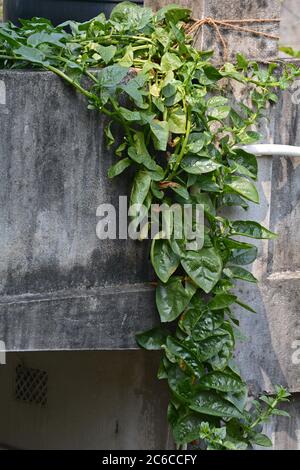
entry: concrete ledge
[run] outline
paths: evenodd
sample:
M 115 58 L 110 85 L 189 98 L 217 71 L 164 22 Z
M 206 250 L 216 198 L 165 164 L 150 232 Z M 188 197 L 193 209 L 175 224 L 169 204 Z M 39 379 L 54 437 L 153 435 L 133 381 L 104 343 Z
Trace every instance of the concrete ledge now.
M 137 349 L 135 338 L 136 333 L 152 327 L 159 323 L 154 300 L 153 289 L 144 285 L 126 285 L 119 287 L 109 287 L 85 292 L 81 290 L 56 292 L 49 294 L 41 294 L 18 296 L 8 296 L 1 299 L 0 304 L 0 337 L 5 339 L 7 351 L 80 350 L 98 350 Z

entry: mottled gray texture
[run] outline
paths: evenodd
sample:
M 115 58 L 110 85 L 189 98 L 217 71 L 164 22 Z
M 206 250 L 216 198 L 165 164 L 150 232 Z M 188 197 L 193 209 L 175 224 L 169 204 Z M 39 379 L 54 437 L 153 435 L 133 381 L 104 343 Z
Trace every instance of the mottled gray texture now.
M 282 4 L 281 13 L 281 27 L 280 31 L 281 35 L 281 44 L 295 48 L 296 50 L 300 50 L 300 7 L 299 0 L 283 0 Z
M 0 337 L 5 339 L 8 350 L 116 348 L 135 348 L 134 333 L 157 322 L 151 289 L 148 282 L 154 278 L 148 262 L 148 244 L 127 240 L 99 240 L 96 236 L 96 209 L 100 203 L 112 203 L 118 207 L 118 195 L 128 195 L 130 172 L 113 180 L 107 179 L 107 170 L 116 157 L 105 147 L 103 130 L 108 121 L 98 114 L 87 110 L 87 102 L 51 73 L 0 71 L 2 99 L 0 106 L 0 234 L 0 276 L 1 306 Z
M 165 382 L 156 380 L 156 372 L 159 362 L 159 353 L 141 351 L 103 352 L 61 352 L 26 353 L 20 354 L 12 353 L 7 355 L 7 366 L 0 366 L 0 411 L 1 415 L 0 440 L 0 447 L 12 446 L 19 449 L 71 449 L 121 450 L 132 449 L 173 449 L 166 418 L 168 398 L 168 390 Z M 20 362 L 27 367 L 48 371 L 48 384 L 47 403 L 45 407 L 15 400 L 15 369 Z
M 194 18 L 201 18 L 208 17 L 220 20 L 239 19 L 264 19 L 268 18 L 272 19 L 280 17 L 280 0 L 221 0 L 182 0 L 175 3 L 191 8 Z M 256 34 L 235 31 L 220 27 L 220 31 L 228 45 L 230 59 L 234 59 L 238 52 L 245 54 L 249 58 L 259 60 L 275 59 L 278 54 L 278 41 L 273 39 L 255 35 Z M 221 61 L 224 59 L 223 50 L 214 28 L 210 27 L 204 27 L 197 37 L 196 46 L 204 50 L 209 49 L 215 49 L 215 60 Z M 259 24 L 255 23 L 243 25 L 245 28 L 252 29 L 277 36 L 279 35 L 279 23 L 270 22 L 270 23 Z M 145 4 L 157 9 L 163 6 L 174 2 L 171 0 L 146 0 Z

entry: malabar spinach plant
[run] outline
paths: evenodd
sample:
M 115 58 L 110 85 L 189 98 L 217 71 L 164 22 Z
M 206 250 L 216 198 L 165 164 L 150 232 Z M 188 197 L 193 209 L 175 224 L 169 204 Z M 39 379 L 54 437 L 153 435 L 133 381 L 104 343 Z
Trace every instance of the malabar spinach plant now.
M 197 51 L 185 30 L 191 11 L 172 4 L 157 12 L 126 2 L 115 7 L 108 21 L 102 14 L 90 21 L 81 24 L 70 21 L 55 28 L 47 19 L 21 20 L 21 28 L 8 23 L 0 25 L 0 67 L 10 69 L 30 67 L 55 72 L 87 98 L 89 108 L 99 110 L 108 116 L 110 122 L 106 130 L 109 146 L 115 146 L 116 162 L 109 170 L 109 178 L 116 177 L 130 167 L 135 170 L 130 204 L 143 204 L 148 207 L 153 203 L 203 205 L 205 214 L 204 246 L 198 250 L 186 249 L 186 240 L 156 238 L 152 241 L 151 261 L 157 276 L 156 303 L 162 325 L 137 337 L 139 345 L 150 350 L 162 350 L 163 355 L 157 377 L 167 380 L 170 390 L 168 417 L 177 446 L 183 446 L 200 438 L 208 449 L 244 449 L 255 444 L 269 446 L 272 442 L 261 432 L 263 423 L 272 415 L 286 414 L 276 407 L 290 395 L 281 387 L 277 387 L 275 396 L 263 396 L 249 404 L 247 386 L 232 361 L 239 324 L 232 310 L 234 303 L 252 313 L 252 308 L 244 303 L 232 290 L 237 279 L 255 284 L 256 279 L 244 266 L 253 262 L 257 254 L 256 245 L 241 239 L 272 239 L 276 236 L 254 220 L 232 220 L 222 215 L 222 209 L 231 206 L 248 207 L 249 201 L 258 204 L 259 197 L 255 184 L 257 176 L 257 162 L 255 156 L 238 147 L 261 139 L 255 127 L 268 104 L 278 100 L 274 90 L 286 88 L 298 71 L 294 65 L 279 68 L 275 63 L 262 66 L 238 54 L 236 62 L 215 66 L 211 60 L 212 52 Z M 231 89 L 234 82 L 243 87 L 244 99 L 235 99 Z M 121 143 L 115 144 L 116 124 L 124 131 Z

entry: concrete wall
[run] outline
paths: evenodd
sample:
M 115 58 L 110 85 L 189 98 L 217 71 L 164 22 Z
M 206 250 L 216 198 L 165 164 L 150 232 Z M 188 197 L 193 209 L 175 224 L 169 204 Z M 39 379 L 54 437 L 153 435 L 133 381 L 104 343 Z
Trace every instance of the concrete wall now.
M 1 417 L 0 436 L 0 447 L 10 446 L 23 449 L 156 449 L 171 448 L 166 418 L 168 391 L 164 384 L 155 378 L 159 360 L 158 355 L 141 351 L 111 352 L 74 352 L 14 353 L 7 354 L 7 365 L 0 366 L 0 413 Z M 39 405 L 15 399 L 15 384 L 16 368 L 20 363 L 30 368 L 42 369 L 48 373 L 47 405 L 43 407 Z
M 300 15 L 299 0 L 283 0 L 282 4 L 281 13 L 281 44 L 292 47 L 297 50 L 300 50 Z

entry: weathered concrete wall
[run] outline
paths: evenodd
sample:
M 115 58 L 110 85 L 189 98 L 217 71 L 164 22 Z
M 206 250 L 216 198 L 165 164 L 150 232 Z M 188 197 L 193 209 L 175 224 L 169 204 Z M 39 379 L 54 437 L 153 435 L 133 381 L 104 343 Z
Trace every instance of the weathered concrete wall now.
M 0 233 L 0 338 L 4 338 L 8 350 L 135 348 L 134 332 L 150 327 L 158 321 L 154 313 L 153 294 L 148 282 L 154 279 L 149 263 L 144 263 L 148 255 L 148 245 L 129 240 L 99 240 L 96 235 L 96 210 L 100 203 L 111 203 L 118 208 L 118 195 L 127 195 L 129 186 L 124 176 L 108 181 L 107 170 L 116 158 L 105 147 L 103 129 L 108 123 L 104 117 L 87 110 L 86 102 L 58 78 L 49 73 L 0 71 L 0 126 Z
M 178 3 L 191 9 L 195 18 L 200 18 L 209 17 L 220 20 L 239 19 L 272 19 L 280 17 L 280 0 L 180 0 Z M 250 58 L 260 60 L 276 58 L 278 53 L 278 41 L 273 39 L 255 35 L 252 33 L 246 33 L 223 28 L 219 28 L 228 46 L 229 54 L 229 58 L 234 59 L 238 51 Z M 197 46 L 204 50 L 211 49 L 215 49 L 215 58 L 223 59 L 223 50 L 217 37 L 216 31 L 211 27 L 204 27 L 197 37 Z M 241 26 L 273 35 L 278 36 L 279 32 L 279 23 L 269 22 L 271 23 L 253 23 Z M 152 8 L 157 9 L 168 4 L 175 3 L 171 0 L 145 0 L 145 5 L 151 6 Z
M 158 355 L 141 351 L 112 352 L 58 352 L 7 354 L 7 366 L 0 366 L 0 412 L 1 416 L 0 437 L 0 447 L 10 446 L 22 449 L 159 449 L 172 448 L 166 418 L 168 395 L 166 386 L 155 378 L 159 360 Z M 15 368 L 20 362 L 27 367 L 45 370 L 48 374 L 47 406 L 43 406 L 15 400 Z
M 297 50 L 300 50 L 300 6 L 298 0 L 283 0 L 282 4 L 281 13 L 281 26 L 280 30 L 281 40 L 280 39 L 281 44 L 292 47 Z

